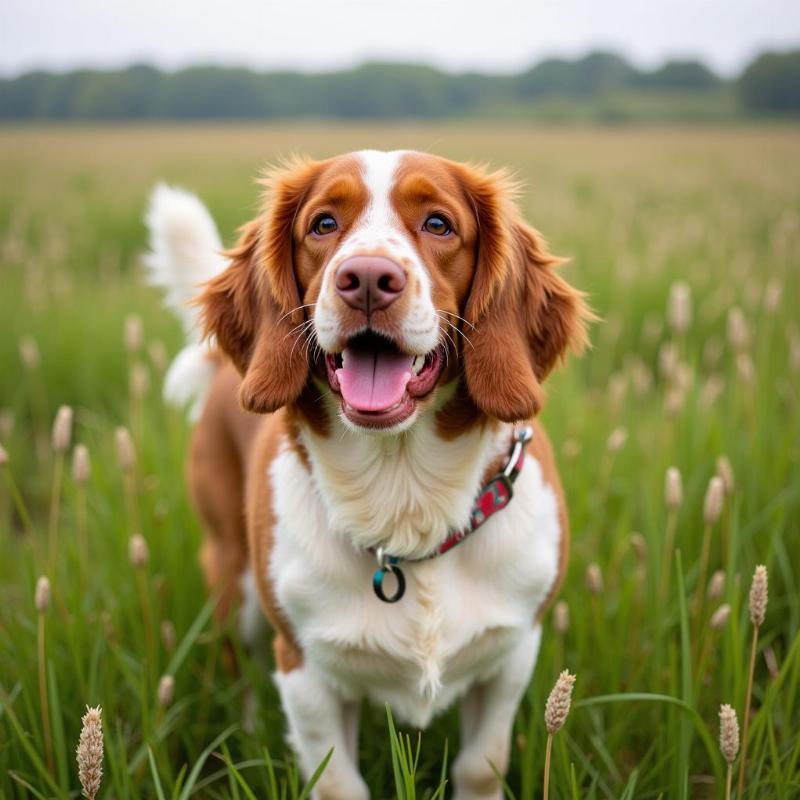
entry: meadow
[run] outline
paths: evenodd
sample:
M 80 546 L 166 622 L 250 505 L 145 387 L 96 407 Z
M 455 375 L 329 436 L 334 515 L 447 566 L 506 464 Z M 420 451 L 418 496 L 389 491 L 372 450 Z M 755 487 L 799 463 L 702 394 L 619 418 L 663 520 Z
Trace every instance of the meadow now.
M 558 611 L 548 615 L 537 671 L 517 717 L 507 797 L 541 798 L 545 747 L 544 702 L 562 668 L 577 675 L 567 724 L 553 737 L 551 798 L 722 798 L 727 766 L 718 746 L 720 704 L 731 704 L 743 726 L 752 636 L 748 591 L 757 564 L 769 569 L 769 604 L 757 637 L 744 790 L 746 798 L 800 798 L 800 129 L 794 127 L 670 128 L 533 128 L 520 125 L 347 126 L 308 124 L 288 126 L 0 128 L 0 469 L 0 797 L 79 797 L 75 752 L 86 706 L 102 706 L 105 757 L 100 798 L 294 798 L 306 796 L 289 750 L 271 678 L 244 658 L 235 631 L 215 627 L 196 557 L 200 533 L 184 485 L 184 455 L 190 429 L 183 413 L 161 402 L 161 380 L 170 357 L 182 346 L 179 327 L 144 281 L 140 261 L 146 235 L 142 219 L 148 193 L 160 178 L 197 192 L 209 206 L 227 243 L 257 206 L 256 173 L 264 163 L 297 150 L 320 156 L 363 147 L 414 147 L 513 168 L 524 183 L 523 210 L 557 253 L 571 257 L 564 276 L 588 293 L 601 320 L 592 330 L 593 349 L 552 377 L 542 418 L 556 446 L 571 515 L 573 552 Z M 375 798 L 450 796 L 441 775 L 458 747 L 457 715 L 448 713 L 423 733 L 390 730 L 385 709 L 366 709 L 361 738 L 361 767 Z M 250 685 L 258 691 L 259 711 L 244 725 L 245 696 Z M 75 410 L 71 431 L 62 422 L 53 440 L 53 422 L 62 404 Z M 238 674 L 228 668 L 230 646 L 242 659 Z M 41 575 L 50 579 L 49 597 L 35 589 Z

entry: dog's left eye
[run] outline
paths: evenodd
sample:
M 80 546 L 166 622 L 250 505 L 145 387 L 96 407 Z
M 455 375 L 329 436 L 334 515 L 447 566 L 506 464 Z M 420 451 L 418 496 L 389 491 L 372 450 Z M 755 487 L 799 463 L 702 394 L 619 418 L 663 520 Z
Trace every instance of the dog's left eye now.
M 450 222 L 442 215 L 434 214 L 427 218 L 423 226 L 423 230 L 437 236 L 444 236 L 450 233 L 452 229 Z
M 329 214 L 324 214 L 316 219 L 312 227 L 312 232 L 321 236 L 329 234 L 336 231 L 338 227 L 336 220 Z

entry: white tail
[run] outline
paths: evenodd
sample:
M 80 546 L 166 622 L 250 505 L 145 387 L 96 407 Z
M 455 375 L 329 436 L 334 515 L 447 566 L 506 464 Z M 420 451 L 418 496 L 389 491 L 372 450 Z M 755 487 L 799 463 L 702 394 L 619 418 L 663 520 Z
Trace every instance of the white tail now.
M 200 416 L 215 369 L 214 361 L 209 358 L 209 345 L 201 341 L 198 309 L 189 303 L 198 293 L 201 285 L 225 269 L 227 262 L 222 253 L 222 244 L 216 227 L 208 211 L 195 195 L 160 183 L 153 191 L 146 216 L 150 237 L 150 250 L 144 258 L 150 283 L 165 290 L 165 303 L 183 323 L 187 344 L 172 362 L 165 378 L 164 397 L 170 404 L 182 407 L 189 406 L 189 418 L 194 421 Z

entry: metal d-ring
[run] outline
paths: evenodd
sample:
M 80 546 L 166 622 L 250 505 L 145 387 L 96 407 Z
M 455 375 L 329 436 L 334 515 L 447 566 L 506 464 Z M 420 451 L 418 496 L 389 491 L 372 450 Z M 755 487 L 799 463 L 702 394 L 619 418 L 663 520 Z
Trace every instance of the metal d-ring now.
M 378 568 L 373 575 L 373 588 L 376 595 L 381 601 L 388 603 L 394 603 L 399 601 L 405 593 L 406 585 L 404 574 L 397 564 L 397 560 L 387 555 L 382 547 L 378 547 L 376 551 L 376 555 L 378 563 Z M 397 587 L 395 591 L 391 596 L 387 596 L 384 592 L 383 587 L 383 582 L 387 572 L 394 574 L 397 582 Z
M 521 452 L 525 445 L 532 439 L 533 431 L 530 426 L 525 426 L 519 430 L 511 455 L 503 471 L 503 475 L 510 477 L 519 459 Z

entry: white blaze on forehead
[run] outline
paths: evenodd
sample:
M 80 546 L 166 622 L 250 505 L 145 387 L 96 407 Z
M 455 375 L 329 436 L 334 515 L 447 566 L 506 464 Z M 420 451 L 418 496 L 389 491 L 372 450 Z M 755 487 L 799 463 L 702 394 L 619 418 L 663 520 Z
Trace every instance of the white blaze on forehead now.
M 400 150 L 387 152 L 372 150 L 363 150 L 356 154 L 362 164 L 364 181 L 370 196 L 369 202 L 363 222 L 360 226 L 385 225 L 389 226 L 398 219 L 390 201 L 390 196 L 394 183 L 396 171 L 402 158 L 407 151 Z

